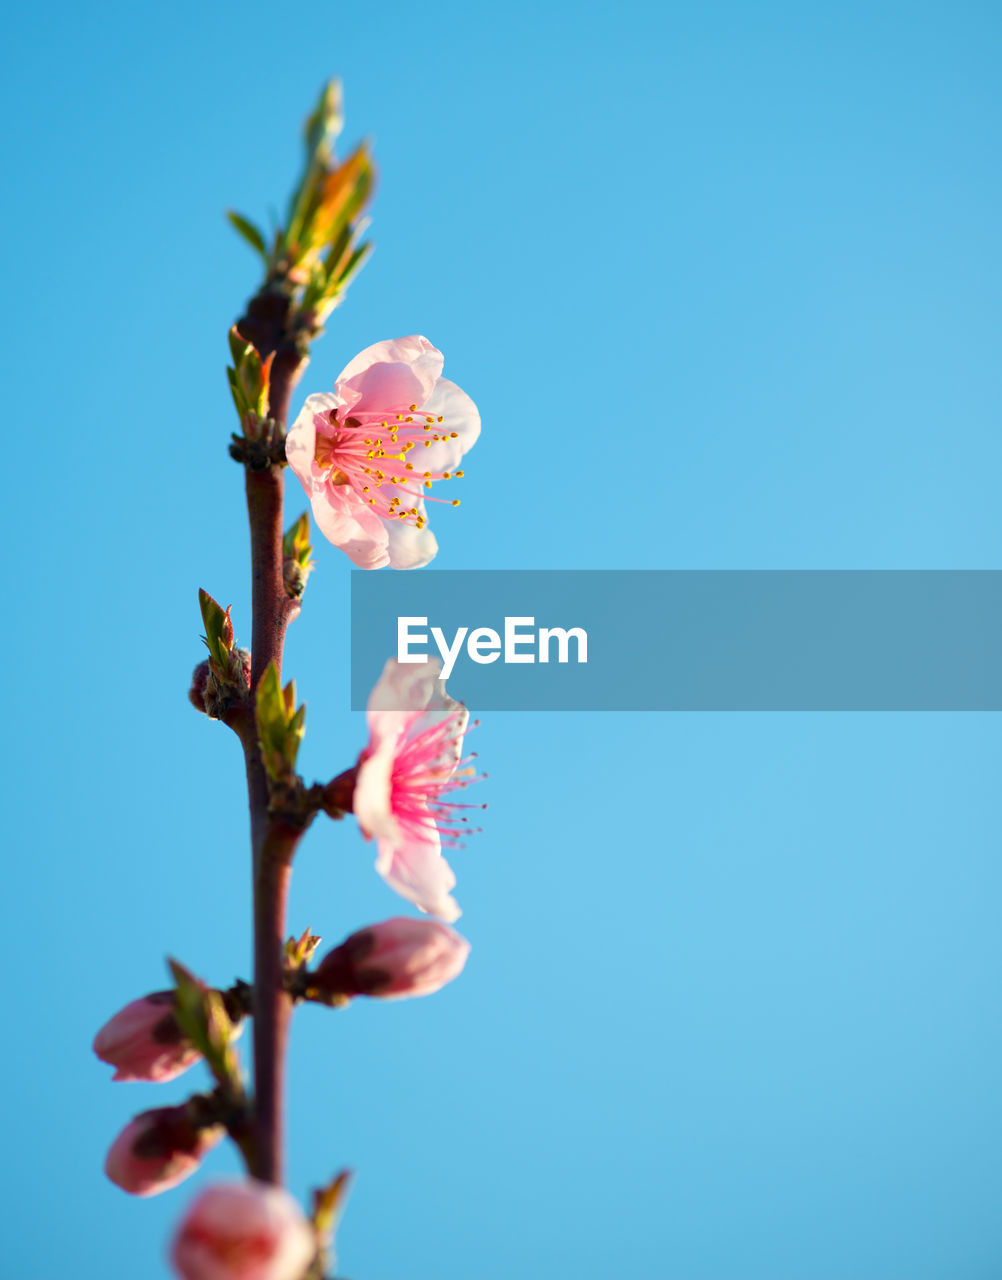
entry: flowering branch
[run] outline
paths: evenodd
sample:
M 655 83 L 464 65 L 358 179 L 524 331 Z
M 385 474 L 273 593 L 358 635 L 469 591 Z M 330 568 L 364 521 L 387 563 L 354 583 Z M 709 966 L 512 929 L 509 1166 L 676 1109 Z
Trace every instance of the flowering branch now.
M 284 1064 L 290 1005 L 283 988 L 281 952 L 286 930 L 286 905 L 292 858 L 301 833 L 272 822 L 269 816 L 269 787 L 256 734 L 244 734 L 243 739 L 249 803 L 253 877 L 255 1019 L 254 1026 L 255 1148 L 251 1172 L 265 1182 L 282 1183 Z M 251 545 L 252 603 L 251 691 L 257 691 L 263 672 L 271 667 L 281 672 L 286 627 L 298 605 L 285 594 L 283 575 L 283 468 L 272 463 L 262 470 L 246 468 L 246 493 Z M 283 427 L 292 390 L 300 365 L 283 361 L 273 372 L 268 408 L 271 419 Z M 283 338 L 279 333 L 275 345 L 262 351 L 265 356 L 278 352 Z
M 226 370 L 241 429 L 231 438 L 230 455 L 244 467 L 252 578 L 251 649 L 238 648 L 231 613 L 203 590 L 198 593 L 209 657 L 195 668 L 188 696 L 194 707 L 237 733 L 245 758 L 252 862 L 254 982 L 216 991 L 172 960 L 175 988 L 132 1002 L 99 1031 L 93 1046 L 121 1080 L 169 1081 L 203 1060 L 215 1086 L 176 1105 L 144 1112 L 127 1125 L 108 1153 L 106 1172 L 117 1185 L 137 1196 L 165 1191 L 193 1173 L 204 1155 L 228 1134 L 243 1155 L 251 1181 L 211 1187 L 193 1204 L 175 1236 L 171 1260 L 185 1280 L 323 1280 L 333 1260 L 332 1237 L 351 1180 L 344 1170 L 315 1190 L 310 1220 L 283 1188 L 285 1051 L 293 1007 L 302 1000 L 342 1008 L 356 998 L 391 1000 L 430 994 L 459 976 L 470 945 L 447 924 L 459 917 L 454 876 L 441 851 L 469 828 L 445 793 L 475 781 L 462 747 L 469 714 L 446 694 L 438 666 L 402 668 L 391 659 L 369 701 L 370 740 L 352 765 L 325 783 L 306 785 L 295 769 L 306 718 L 293 682 L 281 685 L 287 626 L 297 617 L 313 562 L 307 514 L 282 531 L 286 464 L 305 487 L 318 528 L 359 567 L 414 568 L 429 562 L 437 548 L 426 517 L 432 482 L 463 477 L 457 464 L 479 435 L 480 418 L 470 397 L 442 376 L 443 354 L 418 334 L 372 345 L 348 363 L 331 393 L 313 394 L 288 430 L 290 397 L 308 362 L 309 347 L 368 255 L 360 215 L 373 185 L 373 169 L 364 144 L 338 164 L 332 146 L 341 125 L 339 89 L 329 85 L 306 125 L 307 165 L 272 244 L 243 215 L 229 214 L 233 226 L 265 261 L 264 282 L 228 336 L 232 365 Z M 438 921 L 398 917 L 357 930 L 311 967 L 320 938 L 308 931 L 286 940 L 287 901 L 294 856 L 307 828 L 321 811 L 335 820 L 354 813 L 363 836 L 377 843 L 376 871 L 392 889 Z M 247 1090 L 236 1045 L 246 1016 L 253 1018 L 253 1092 Z

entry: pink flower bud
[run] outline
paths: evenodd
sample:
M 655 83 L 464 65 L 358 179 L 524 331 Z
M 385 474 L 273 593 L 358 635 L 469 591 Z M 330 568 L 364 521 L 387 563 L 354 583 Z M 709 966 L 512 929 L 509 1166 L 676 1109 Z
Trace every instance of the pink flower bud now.
M 150 1196 L 172 1188 L 195 1172 L 203 1156 L 221 1140 L 225 1131 L 221 1125 L 198 1126 L 193 1121 L 188 1106 L 178 1106 L 147 1111 L 135 1117 L 125 1128 L 110 1148 L 105 1163 L 105 1171 L 110 1180 L 127 1192 L 139 1196 Z
M 469 943 L 451 928 L 439 922 L 406 918 L 395 918 L 356 932 L 323 958 L 311 979 L 325 995 L 340 996 L 365 995 L 391 999 L 431 994 L 458 976 L 464 967 L 470 948 Z
M 98 1057 L 116 1068 L 113 1079 L 117 1081 L 142 1081 L 160 1083 L 174 1079 L 200 1059 L 200 1053 L 182 1034 L 174 1015 L 175 992 L 160 990 L 128 1004 L 100 1029 L 93 1042 L 93 1048 Z
M 197 664 L 192 673 L 191 684 L 188 693 L 189 700 L 197 711 L 204 713 L 206 709 L 205 700 L 210 674 L 209 664 L 207 660 Z
M 240 1183 L 222 1183 L 208 1188 L 195 1200 L 181 1223 L 172 1248 L 172 1263 L 183 1280 L 300 1280 L 316 1255 L 316 1238 L 298 1204 L 285 1190 L 255 1181 Z
M 196 710 L 206 713 L 210 718 L 225 720 L 234 702 L 245 696 L 250 687 L 251 655 L 248 650 L 234 647 L 230 649 L 228 657 L 228 670 L 222 671 L 214 661 L 205 660 L 194 668 L 188 694 L 189 700 Z

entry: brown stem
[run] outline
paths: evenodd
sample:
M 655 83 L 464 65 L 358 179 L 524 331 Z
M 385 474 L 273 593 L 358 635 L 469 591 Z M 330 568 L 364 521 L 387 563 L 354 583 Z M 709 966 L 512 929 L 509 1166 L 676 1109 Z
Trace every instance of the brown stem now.
M 292 840 L 282 841 L 274 830 L 260 849 L 254 889 L 255 1014 L 254 1027 L 255 1094 L 254 1102 L 256 1141 L 254 1175 L 260 1179 L 280 1185 L 283 1181 L 284 1130 L 283 1115 L 286 1046 L 292 1003 L 284 984 L 282 945 L 285 934 L 285 919 L 292 855 L 299 833 Z
M 284 473 L 282 469 L 272 466 L 263 471 L 246 470 L 246 494 L 251 536 L 252 594 L 252 654 L 251 687 L 256 689 L 261 676 L 273 660 L 281 668 L 289 600 L 284 590 L 282 534 Z
M 282 950 L 286 932 L 286 906 L 292 855 L 301 834 L 269 814 L 269 789 L 251 717 L 242 734 L 246 766 L 250 812 L 254 908 L 254 1177 L 281 1185 L 284 1143 L 283 1106 L 284 1067 L 291 1000 L 284 990 Z M 295 606 L 286 594 L 283 581 L 283 467 L 271 464 L 261 471 L 246 467 L 246 494 L 250 528 L 252 583 L 252 691 L 256 691 L 261 676 L 272 661 L 281 673 L 285 631 Z M 237 326 L 254 343 L 263 358 L 275 351 L 269 401 L 269 415 L 284 428 L 293 387 L 304 362 L 287 336 L 290 299 L 280 288 L 265 286 Z

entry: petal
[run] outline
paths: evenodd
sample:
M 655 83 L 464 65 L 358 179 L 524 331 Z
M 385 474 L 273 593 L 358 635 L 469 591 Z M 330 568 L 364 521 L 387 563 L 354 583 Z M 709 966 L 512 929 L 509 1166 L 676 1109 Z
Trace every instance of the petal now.
M 437 831 L 432 827 L 434 839 L 419 839 L 408 836 L 401 844 L 391 838 L 379 839 L 376 870 L 390 887 L 421 910 L 451 923 L 462 914 L 450 891 L 456 884 L 455 874 L 440 852 L 440 842 Z
M 345 553 L 355 566 L 365 569 L 378 569 L 389 563 L 387 532 L 383 521 L 346 486 L 323 485 L 315 488 L 311 503 L 316 523 L 326 538 Z
M 340 406 L 341 401 L 335 394 L 321 393 L 309 396 L 288 433 L 286 440 L 286 459 L 308 493 L 312 494 L 317 480 L 322 475 L 315 462 L 317 418 L 329 414 L 331 410 Z
M 352 408 L 362 411 L 381 413 L 404 410 L 412 404 L 423 405 L 432 393 L 444 363 L 444 356 L 420 334 L 374 344 L 357 355 L 342 372 L 335 387 L 343 397 L 352 392 L 358 397 Z
M 399 839 L 401 834 L 391 811 L 391 779 L 394 757 L 394 747 L 397 736 L 393 731 L 392 725 L 387 722 L 384 727 L 387 731 L 377 746 L 359 762 L 352 802 L 352 810 L 366 838 L 373 837 Z M 406 713 L 397 713 L 398 721 L 406 720 Z M 382 713 L 388 718 L 392 713 Z
M 437 555 L 438 546 L 436 538 L 426 523 L 420 530 L 412 522 L 396 519 L 384 521 L 387 537 L 388 563 L 392 568 L 402 570 L 424 567 Z
M 436 422 L 434 430 L 444 434 L 449 438 L 432 442 L 428 447 L 416 449 L 412 455 L 416 469 L 437 472 L 454 470 L 463 455 L 471 449 L 479 436 L 481 428 L 479 412 L 471 398 L 454 383 L 444 378 L 439 378 L 434 391 L 420 410 L 424 415 L 444 418 L 441 424 Z M 457 438 L 450 438 L 454 431 Z
M 402 663 L 392 657 L 386 663 L 379 679 L 373 689 L 367 705 L 367 718 L 370 734 L 370 752 L 377 752 L 387 743 L 397 744 L 403 737 L 409 725 L 421 716 L 441 695 L 439 691 L 441 663 L 436 659 L 418 663 Z
M 406 730 L 406 740 L 411 742 L 424 733 L 447 721 L 451 729 L 437 740 L 437 752 L 433 757 L 422 759 L 421 772 L 437 772 L 451 777 L 463 758 L 463 742 L 469 721 L 469 712 L 465 705 L 449 696 L 440 681 L 440 691 L 422 714 L 411 719 Z

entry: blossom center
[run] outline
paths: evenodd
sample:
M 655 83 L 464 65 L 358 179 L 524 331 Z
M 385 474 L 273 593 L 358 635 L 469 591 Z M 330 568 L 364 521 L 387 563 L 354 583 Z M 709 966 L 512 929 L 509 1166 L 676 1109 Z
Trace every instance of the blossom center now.
M 426 523 L 422 500 L 447 501 L 428 497 L 434 480 L 463 477 L 463 471 L 423 470 L 412 458 L 420 458 L 419 448 L 431 448 L 435 443 L 458 439 L 458 432 L 446 430 L 445 416 L 419 413 L 416 403 L 405 411 L 386 415 L 355 409 L 347 413 L 342 409 L 336 408 L 317 418 L 315 457 L 318 466 L 326 472 L 325 481 L 334 487 L 349 488 L 384 520 L 395 519 L 411 523 L 421 530 Z M 459 506 L 459 499 L 452 499 L 450 505 Z
M 466 824 L 468 820 L 459 810 L 486 807 L 464 804 L 442 798 L 444 793 L 463 789 L 479 779 L 471 765 L 472 756 L 462 756 L 462 745 L 467 726 L 465 709 L 458 707 L 453 713 L 408 741 L 397 749 L 390 784 L 390 805 L 393 815 L 412 837 L 427 841 L 438 838 L 447 845 L 456 845 L 460 838 L 473 832 Z

